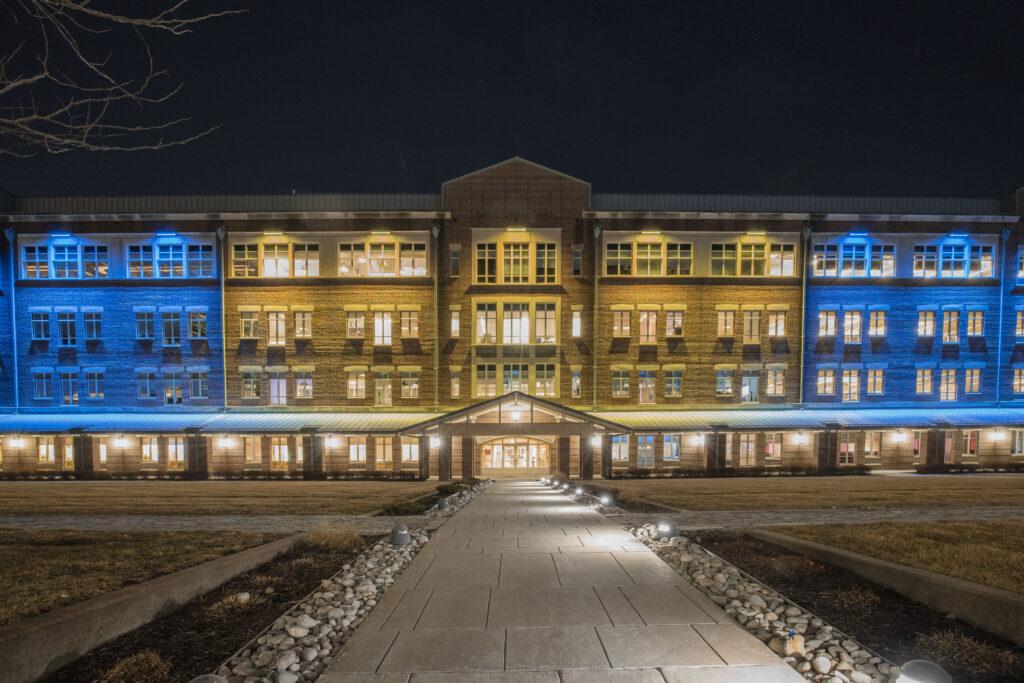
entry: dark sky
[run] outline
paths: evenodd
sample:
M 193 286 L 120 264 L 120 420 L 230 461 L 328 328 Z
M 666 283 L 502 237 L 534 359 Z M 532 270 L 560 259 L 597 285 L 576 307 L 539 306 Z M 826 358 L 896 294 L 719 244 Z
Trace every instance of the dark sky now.
M 998 196 L 1024 183 L 1024 4 L 1017 2 L 631 2 L 462 2 L 370 1 L 274 2 L 258 0 L 249 14 L 204 25 L 193 36 L 160 45 L 159 59 L 185 86 L 170 113 L 190 113 L 197 129 L 220 122 L 222 129 L 189 147 L 155 153 L 70 154 L 19 160 L 0 157 L 0 187 L 19 194 L 147 194 L 335 191 L 342 192 L 437 192 L 441 181 L 517 154 L 590 181 L 597 192 L 717 192 Z

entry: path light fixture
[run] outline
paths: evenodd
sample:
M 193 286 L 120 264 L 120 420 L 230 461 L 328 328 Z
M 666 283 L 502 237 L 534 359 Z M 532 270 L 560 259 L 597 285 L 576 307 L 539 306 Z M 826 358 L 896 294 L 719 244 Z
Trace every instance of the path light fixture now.
M 538 480 L 541 484 L 545 484 L 548 482 L 548 478 L 544 477 L 542 477 Z
M 607 507 L 612 504 L 612 497 L 608 494 L 602 494 L 599 499 L 601 505 Z
M 575 495 L 577 496 L 581 496 L 584 494 L 584 490 L 582 486 L 577 486 L 575 489 Z
M 564 483 L 561 485 L 561 489 L 564 491 L 568 491 L 568 490 L 570 487 L 568 483 Z
M 26 443 L 24 438 L 16 435 L 10 438 L 8 442 L 9 446 L 14 449 L 20 449 L 24 448 Z
M 399 524 L 393 527 L 390 534 L 390 544 L 394 546 L 403 546 L 411 544 L 411 539 L 408 528 L 404 525 Z
M 450 504 L 448 499 L 449 498 L 445 497 L 438 500 L 436 507 L 438 511 L 443 512 L 450 510 Z
M 656 524 L 656 537 L 660 539 L 669 539 L 678 535 L 678 528 L 674 523 L 667 521 L 661 521 Z
M 940 666 L 928 660 L 912 660 L 903 665 L 900 669 L 901 673 L 897 680 L 901 683 L 952 683 L 953 677 Z

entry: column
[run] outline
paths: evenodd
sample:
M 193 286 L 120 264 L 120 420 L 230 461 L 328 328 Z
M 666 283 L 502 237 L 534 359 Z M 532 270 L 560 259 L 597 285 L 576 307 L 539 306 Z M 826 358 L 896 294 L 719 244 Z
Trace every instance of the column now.
M 601 469 L 602 477 L 609 480 L 612 476 L 611 443 L 611 435 L 606 433 L 601 436 Z
M 77 479 L 87 479 L 92 478 L 94 469 L 93 456 L 93 438 L 79 433 L 73 437 L 74 459 L 74 470 Z
M 441 434 L 440 443 L 438 450 L 438 479 L 443 482 L 452 480 L 451 464 L 452 456 L 452 437 L 447 434 Z
M 663 471 L 664 461 L 664 434 L 659 432 L 655 434 L 654 449 L 654 461 L 653 468 L 656 473 L 660 473 Z
M 593 434 L 585 434 L 580 434 L 580 478 L 584 480 L 593 480 L 594 461 Z
M 462 437 L 462 479 L 466 481 L 473 479 L 474 465 L 474 460 L 476 456 L 475 447 L 475 437 Z
M 372 474 L 376 469 L 376 462 L 377 458 L 376 449 L 376 437 L 372 435 L 366 435 L 366 471 L 368 476 Z
M 818 466 L 819 472 L 835 472 L 838 460 L 838 431 L 831 429 L 827 429 L 818 433 L 817 438 Z
M 392 474 L 396 477 L 400 476 L 402 471 L 402 462 L 401 458 L 402 440 L 401 436 L 396 435 L 391 438 L 392 450 L 391 456 L 392 464 Z
M 943 464 L 944 460 L 945 432 L 941 429 L 931 429 L 926 432 L 927 442 L 925 464 L 929 466 L 938 466 Z
M 568 436 L 560 436 L 557 438 L 558 470 L 560 475 L 568 479 L 570 475 L 570 469 L 569 465 L 570 457 L 570 440 Z
M 187 434 L 184 441 L 185 447 L 185 453 L 186 471 L 189 477 L 195 479 L 206 479 L 208 476 L 208 447 L 209 439 L 206 437 L 197 433 Z
M 429 478 L 430 452 L 430 437 L 422 434 L 419 438 L 419 474 L 420 478 L 425 480 Z
M 724 471 L 727 453 L 725 453 L 726 445 L 726 434 L 723 432 L 710 432 L 705 434 L 705 438 L 706 468 L 709 473 L 720 473 Z
M 324 472 L 324 437 L 313 434 L 307 434 L 302 437 L 304 454 L 303 471 L 304 479 L 322 479 Z

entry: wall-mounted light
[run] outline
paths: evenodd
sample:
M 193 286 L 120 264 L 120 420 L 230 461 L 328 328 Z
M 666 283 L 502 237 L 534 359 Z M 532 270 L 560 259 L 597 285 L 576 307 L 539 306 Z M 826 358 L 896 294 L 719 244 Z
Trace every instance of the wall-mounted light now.
M 749 235 L 760 235 L 762 236 L 766 234 L 766 231 L 763 229 L 755 229 L 753 230 L 748 230 L 746 234 Z
M 799 445 L 806 445 L 809 441 L 808 435 L 804 432 L 799 432 L 794 436 L 793 440 L 794 444 Z
M 689 437 L 689 444 L 694 447 L 700 447 L 705 445 L 706 438 L 704 434 L 698 433 L 699 434 L 694 434 Z
M 1005 437 L 1005 432 L 1001 429 L 997 429 L 991 432 L 991 439 L 994 441 L 1002 441 Z
M 16 449 L 20 449 L 25 447 L 26 442 L 24 438 L 19 436 L 15 436 L 9 439 L 8 443 L 10 447 Z
M 227 436 L 221 436 L 217 442 L 219 448 L 226 449 L 232 447 L 234 443 L 233 439 Z
M 591 445 L 594 447 L 600 447 L 601 443 L 601 436 L 595 433 L 591 438 Z
M 128 447 L 130 441 L 125 437 L 121 435 L 117 435 L 113 440 L 113 444 L 115 448 L 122 449 Z
M 905 432 L 902 430 L 898 430 L 893 436 L 893 443 L 904 443 L 907 437 Z
M 662 230 L 654 228 L 650 229 L 645 229 L 641 231 L 641 234 L 650 235 L 660 235 Z
M 324 441 L 325 447 L 331 449 L 338 448 L 340 444 L 340 440 L 335 436 L 327 436 Z
M 392 234 L 392 231 L 388 229 L 379 229 L 375 230 L 372 230 L 371 233 L 373 235 L 388 235 Z
M 437 435 L 431 435 L 429 440 L 430 448 L 439 448 L 441 445 L 441 438 Z
M 514 227 L 508 227 L 507 230 L 509 232 L 526 232 L 528 228 L 520 226 L 516 226 Z
M 176 237 L 178 233 L 174 232 L 168 232 L 164 231 L 166 232 L 157 232 L 156 235 L 158 237 Z
M 265 236 L 279 236 L 283 235 L 283 231 L 264 231 L 263 234 Z

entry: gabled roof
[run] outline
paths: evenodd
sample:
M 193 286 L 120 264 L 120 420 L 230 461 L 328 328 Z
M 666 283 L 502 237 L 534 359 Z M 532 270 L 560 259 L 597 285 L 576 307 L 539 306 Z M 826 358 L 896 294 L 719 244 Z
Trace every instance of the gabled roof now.
M 442 187 L 451 183 L 496 169 L 509 164 L 516 163 L 522 163 L 551 174 L 557 175 L 570 180 L 584 184 L 589 188 L 591 183 L 578 178 L 564 173 L 529 160 L 516 156 L 508 159 L 448 180 L 442 183 Z
M 405 427 L 401 432 L 406 433 L 421 431 L 446 423 L 458 421 L 470 415 L 511 401 L 541 407 L 577 421 L 600 425 L 606 429 L 621 433 L 628 433 L 632 431 L 629 427 L 561 404 L 520 392 L 515 391 L 503 395 L 481 401 L 472 405 L 433 417 L 422 422 Z

